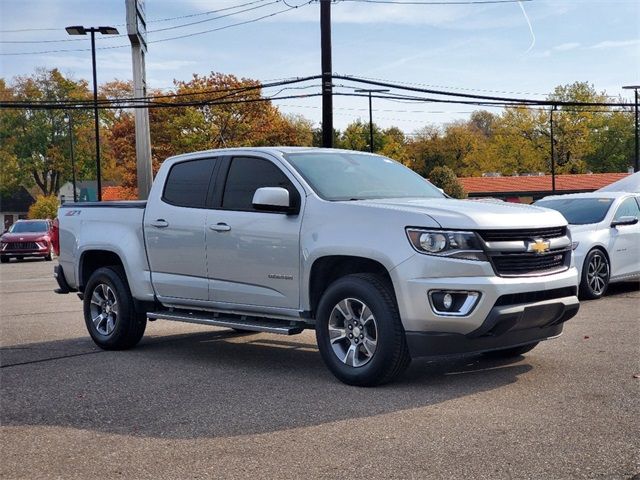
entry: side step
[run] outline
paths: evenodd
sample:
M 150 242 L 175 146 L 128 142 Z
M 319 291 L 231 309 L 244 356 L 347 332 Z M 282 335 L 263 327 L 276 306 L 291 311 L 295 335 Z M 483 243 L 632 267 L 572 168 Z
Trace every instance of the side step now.
M 253 317 L 234 315 L 224 316 L 218 313 L 179 311 L 166 311 L 148 312 L 147 317 L 151 320 L 161 319 L 175 321 L 224 327 L 251 331 L 264 332 L 287 335 L 291 335 L 300 333 L 305 329 L 305 324 L 301 321 L 283 321 L 258 317 Z

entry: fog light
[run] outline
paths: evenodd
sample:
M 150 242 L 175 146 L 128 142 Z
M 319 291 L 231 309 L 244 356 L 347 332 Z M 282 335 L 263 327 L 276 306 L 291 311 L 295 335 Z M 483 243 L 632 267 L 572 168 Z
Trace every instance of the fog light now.
M 451 294 L 450 293 L 446 293 L 443 298 L 443 304 L 446 310 L 449 310 L 451 307 L 453 303 L 453 298 Z
M 474 291 L 456 291 L 432 290 L 428 292 L 429 302 L 434 314 L 442 316 L 465 316 L 471 313 L 480 298 L 480 292 Z

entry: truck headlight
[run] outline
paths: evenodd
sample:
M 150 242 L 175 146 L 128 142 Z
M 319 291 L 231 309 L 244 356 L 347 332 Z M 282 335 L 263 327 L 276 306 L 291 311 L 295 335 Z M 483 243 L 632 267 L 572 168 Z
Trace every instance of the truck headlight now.
M 482 261 L 487 261 L 481 242 L 474 232 L 456 231 L 434 230 L 407 228 L 407 233 L 409 240 L 415 249 L 419 252 L 425 254 L 471 260 Z

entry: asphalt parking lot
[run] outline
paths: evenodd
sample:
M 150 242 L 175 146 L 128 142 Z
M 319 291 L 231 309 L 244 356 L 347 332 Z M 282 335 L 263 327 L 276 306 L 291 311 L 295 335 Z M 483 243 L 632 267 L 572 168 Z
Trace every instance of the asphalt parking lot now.
M 0 477 L 5 478 L 352 478 L 567 478 L 630 479 L 640 472 L 640 379 L 633 376 L 640 374 L 640 291 L 637 284 L 617 285 L 604 300 L 583 303 L 580 314 L 568 323 L 563 337 L 544 343 L 526 356 L 510 361 L 486 360 L 477 356 L 438 361 L 416 360 L 399 382 L 372 390 L 341 385 L 323 366 L 311 332 L 290 337 L 262 334 L 238 334 L 228 330 L 161 321 L 149 323 L 145 337 L 137 348 L 126 352 L 103 352 L 93 345 L 84 327 L 80 302 L 75 295 L 54 295 L 53 262 L 27 261 L 0 266 L 0 396 L 1 446 Z

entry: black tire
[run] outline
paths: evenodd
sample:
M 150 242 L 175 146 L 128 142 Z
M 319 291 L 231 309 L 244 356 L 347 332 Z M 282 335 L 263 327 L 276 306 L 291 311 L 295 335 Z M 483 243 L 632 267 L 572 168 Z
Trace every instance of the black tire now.
M 123 268 L 116 266 L 99 268 L 91 276 L 85 288 L 83 302 L 85 322 L 89 333 L 95 343 L 101 348 L 107 350 L 119 350 L 131 348 L 137 344 L 143 336 L 147 324 L 146 312 L 137 312 L 130 291 Z M 112 330 L 109 331 L 105 320 L 94 324 L 92 310 L 92 303 L 98 310 L 102 309 L 92 300 L 101 298 L 114 299 L 117 303 L 117 314 L 113 317 Z M 113 295 L 104 295 L 103 284 L 111 291 Z
M 372 274 L 353 274 L 341 278 L 332 283 L 323 294 L 317 309 L 316 320 L 316 337 L 320 353 L 329 370 L 340 380 L 346 384 L 360 386 L 374 386 L 390 382 L 400 375 L 407 367 L 411 360 L 393 289 L 383 277 Z M 374 352 L 362 366 L 348 365 L 334 353 L 329 334 L 329 322 L 334 308 L 345 299 L 353 299 L 366 305 L 372 313 L 376 330 L 376 346 Z M 344 332 L 348 331 L 344 324 Z M 352 341 L 345 338 L 348 343 Z
M 50 246 L 48 255 L 44 257 L 45 261 L 52 261 L 53 259 L 53 248 L 54 247 Z
M 0 263 L 9 263 L 10 259 L 10 257 L 7 257 L 3 256 L 1 257 L 0 258 Z
M 539 343 L 538 341 L 533 343 L 511 348 L 486 352 L 483 352 L 483 355 L 488 358 L 492 358 L 496 359 L 503 358 L 510 358 L 519 356 L 523 355 L 528 352 L 535 348 Z
M 606 292 L 608 288 L 610 276 L 610 264 L 607 256 L 602 250 L 595 248 L 588 253 L 583 264 L 579 291 L 581 299 L 595 300 L 601 298 Z M 601 265 L 601 270 L 597 271 L 598 265 Z

